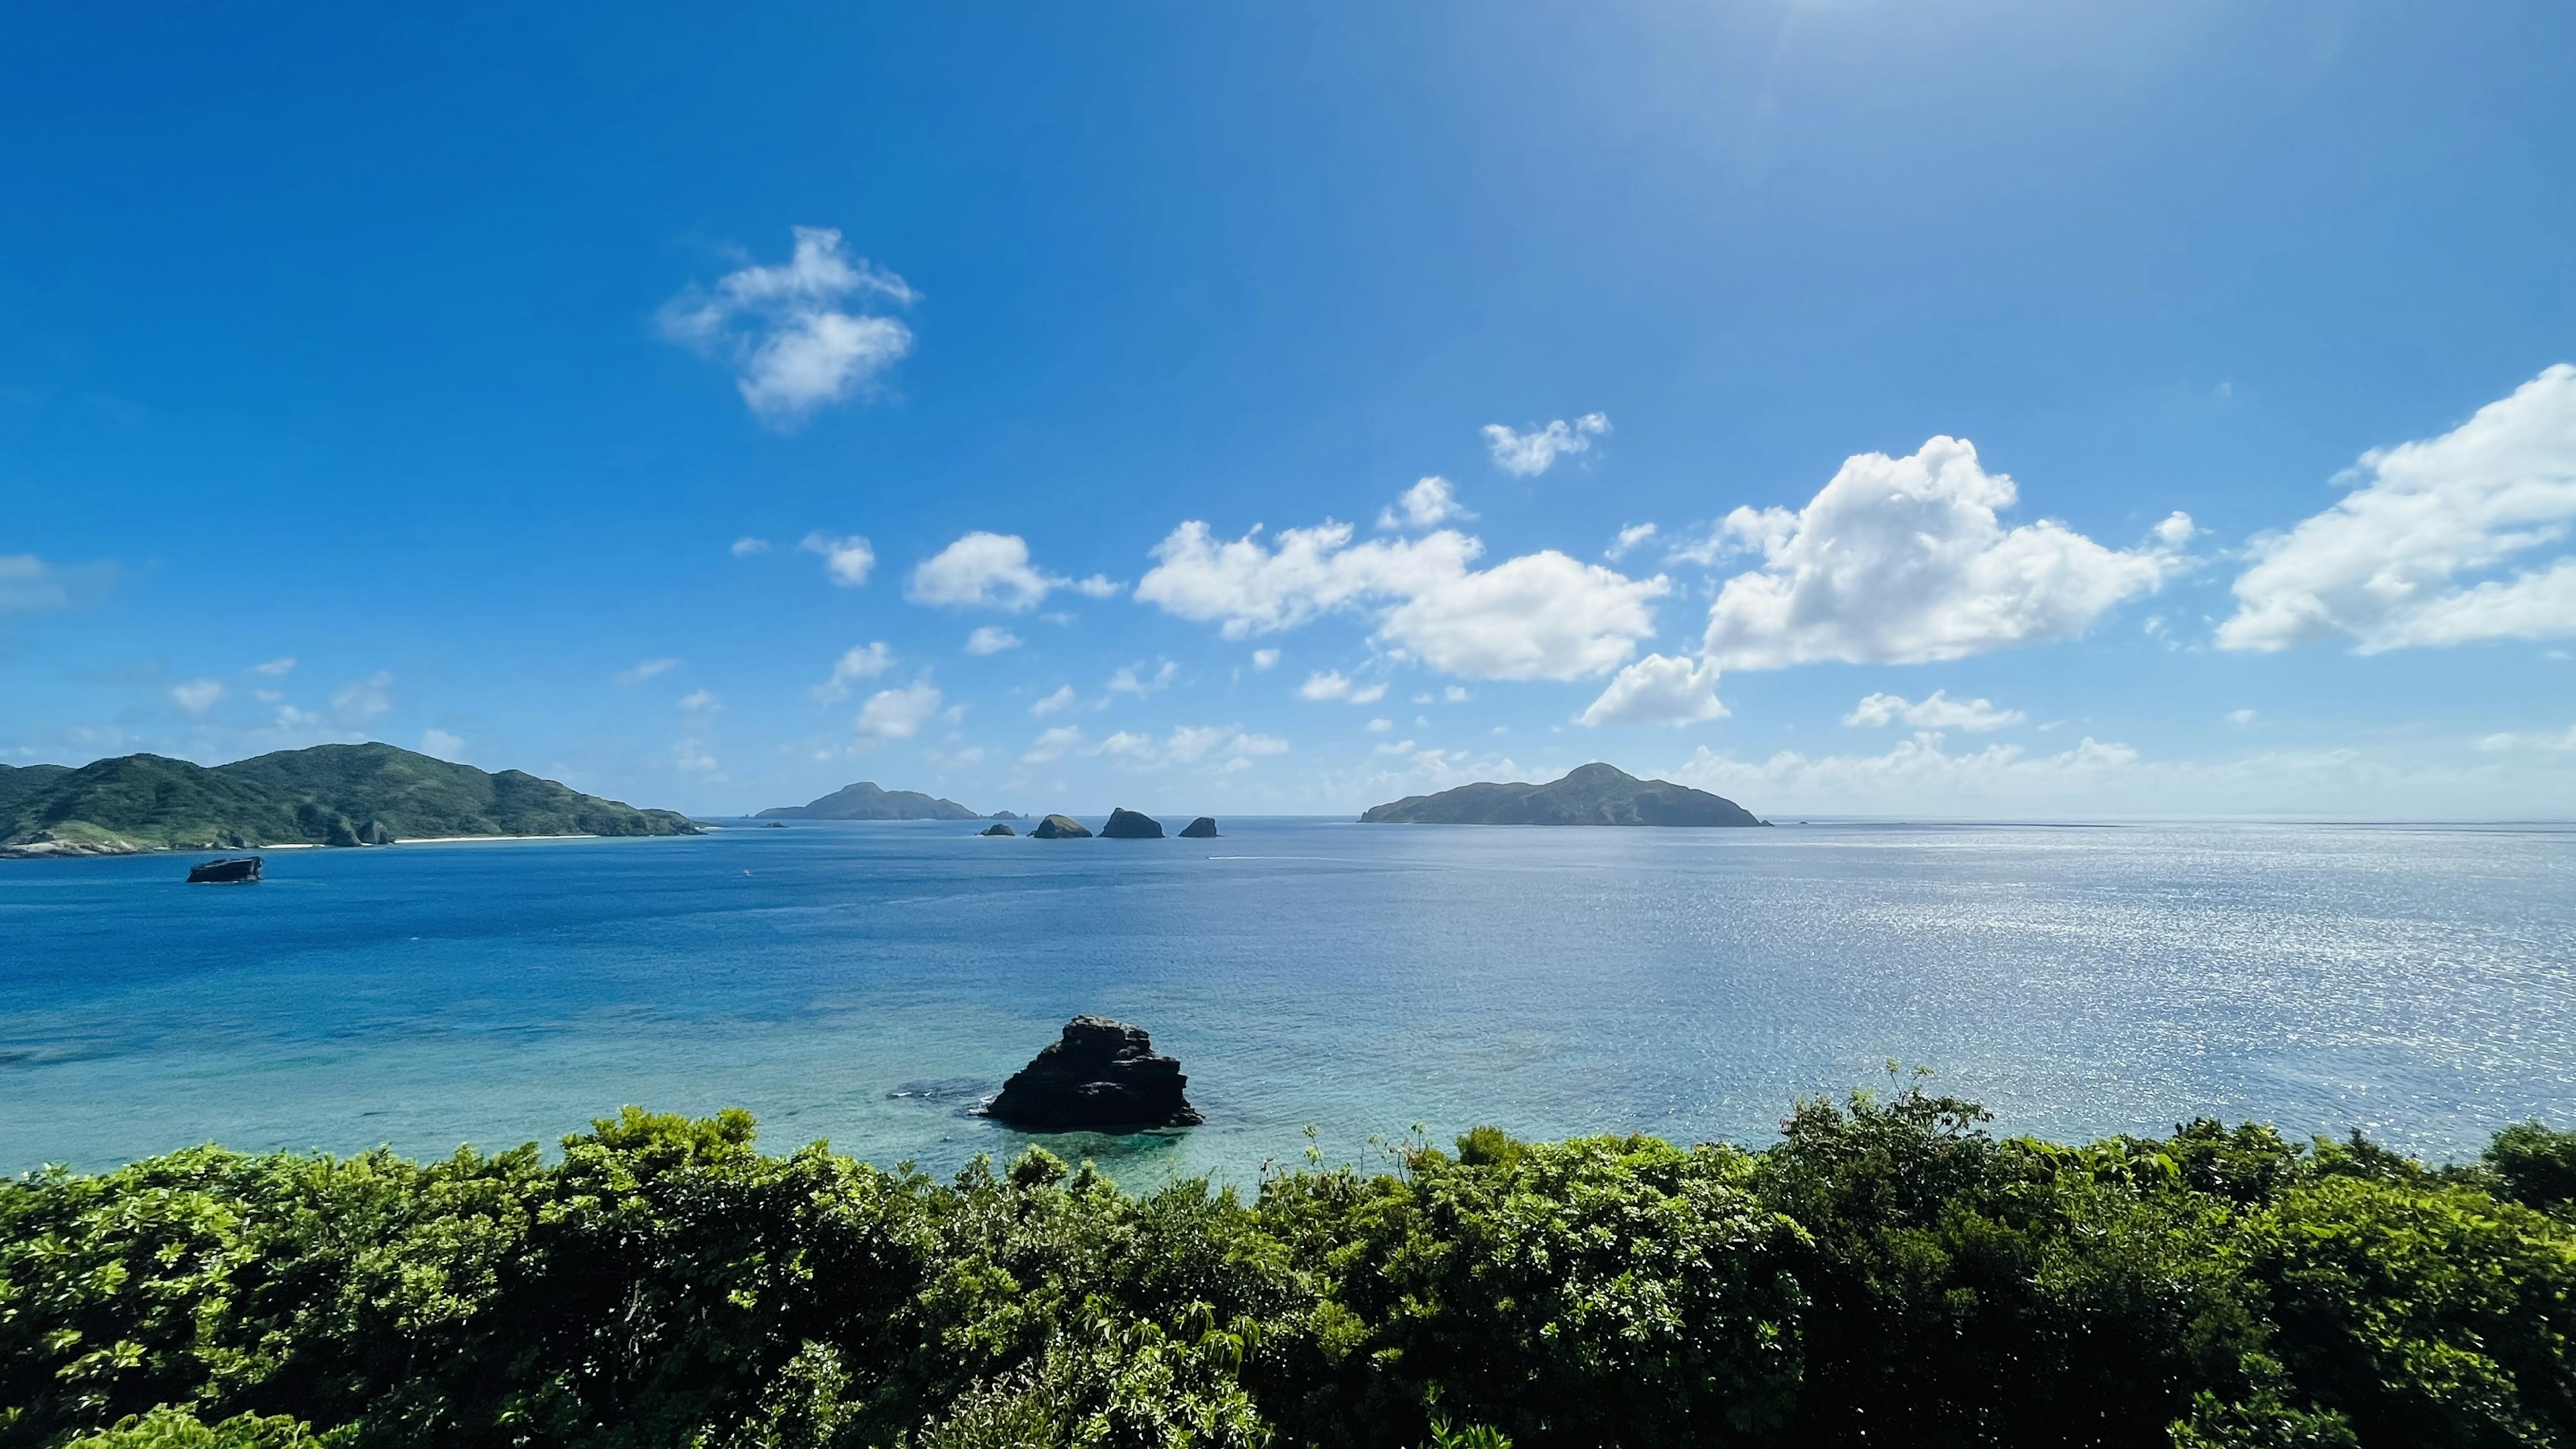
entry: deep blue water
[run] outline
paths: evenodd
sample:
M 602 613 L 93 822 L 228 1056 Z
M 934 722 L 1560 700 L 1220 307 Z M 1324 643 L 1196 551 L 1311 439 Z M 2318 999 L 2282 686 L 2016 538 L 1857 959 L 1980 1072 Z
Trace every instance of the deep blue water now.
M 2080 827 L 1835 824 L 1738 831 L 1392 828 L 1319 820 L 1232 820 L 1217 842 L 985 841 L 958 824 L 812 825 L 669 840 L 509 842 L 273 853 L 257 887 L 183 887 L 184 857 L 0 863 L 0 1172 L 57 1160 L 90 1169 L 208 1139 L 247 1149 L 392 1145 L 414 1154 L 552 1140 L 625 1102 L 696 1113 L 747 1105 L 773 1148 L 821 1138 L 870 1159 L 944 1169 L 1022 1140 L 966 1112 L 1080 1010 L 1126 1017 L 1181 1059 L 1209 1125 L 1177 1137 L 1071 1142 L 1133 1180 L 1211 1169 L 1236 1179 L 1301 1156 L 1309 1123 L 1330 1160 L 1370 1160 L 1369 1137 L 1494 1122 L 1524 1136 L 1639 1129 L 1683 1140 L 1768 1141 L 1792 1097 L 1865 1083 L 1897 1058 L 1994 1107 L 2002 1129 L 2076 1138 L 2206 1115 L 2373 1136 L 2433 1157 L 2468 1154 L 2505 1121 L 2576 1114 L 2576 828 L 2194 824 Z

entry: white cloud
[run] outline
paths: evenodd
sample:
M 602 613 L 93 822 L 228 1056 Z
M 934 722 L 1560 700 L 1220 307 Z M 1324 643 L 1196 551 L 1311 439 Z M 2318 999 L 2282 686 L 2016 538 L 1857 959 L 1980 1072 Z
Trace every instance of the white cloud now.
M 421 738 L 419 747 L 422 753 L 454 762 L 465 763 L 466 742 L 460 737 L 447 731 L 433 728 L 425 731 Z
M 1008 629 L 997 626 L 983 626 L 971 632 L 964 647 L 971 655 L 985 656 L 1019 647 L 1024 642 Z
M 2011 478 L 1982 470 L 1971 443 L 1937 436 L 1911 457 L 1852 456 L 1803 510 L 1737 508 L 1719 527 L 1737 545 L 1763 554 L 1761 568 L 1728 579 L 1710 610 L 1706 656 L 1729 668 L 1775 668 L 1814 661 L 1929 662 L 2080 634 L 2117 603 L 2154 590 L 2189 565 L 2179 550 L 2194 532 L 2187 516 L 2172 514 L 2137 550 L 2112 550 L 2051 520 L 2005 530 L 1996 515 L 2018 497 Z
M 1622 669 L 1578 719 L 1585 726 L 1613 724 L 1682 726 L 1726 717 L 1730 713 L 1714 692 L 1721 672 L 1715 664 L 1656 653 L 1648 655 Z
M 735 367 L 739 392 L 755 414 L 774 425 L 789 426 L 813 410 L 861 390 L 910 350 L 914 335 L 899 320 L 849 309 L 877 300 L 909 304 L 917 295 L 899 278 L 847 253 L 837 230 L 796 227 L 792 260 L 781 266 L 747 266 L 722 278 L 713 289 L 691 288 L 664 306 L 660 319 L 666 336 Z
M 769 552 L 772 547 L 768 540 L 754 536 L 745 536 L 736 539 L 730 547 L 731 557 L 742 558 Z
M 1624 527 L 1618 533 L 1613 543 L 1605 551 L 1605 557 L 1614 562 L 1636 547 L 1654 537 L 1659 532 L 1656 523 L 1648 522 Z
M 1352 681 L 1337 671 L 1317 671 L 1310 674 L 1307 680 L 1299 686 L 1297 692 L 1300 697 L 1312 701 L 1347 699 L 1352 689 Z
M 1422 478 L 1399 497 L 1395 504 L 1381 511 L 1377 526 L 1385 531 L 1403 528 L 1430 529 L 1450 520 L 1473 519 L 1476 515 L 1457 502 L 1452 485 L 1444 478 L 1435 475 Z
M 1593 438 L 1610 432 L 1610 424 L 1604 413 L 1593 412 L 1568 423 L 1560 419 L 1522 434 L 1502 424 L 1489 424 L 1481 429 L 1496 465 L 1517 476 L 1534 476 L 1544 473 L 1562 456 L 1582 453 L 1591 447 Z
M 1962 729 L 1971 732 L 1984 732 L 2024 722 L 2027 717 L 2023 711 L 2000 709 L 1983 697 L 1969 701 L 1951 701 L 1941 689 L 1917 703 L 1892 693 L 1874 693 L 1863 698 L 1843 720 L 1846 725 L 1877 727 L 1901 722 L 1922 729 Z
M 2257 711 L 2251 708 L 2241 708 L 2227 713 L 2224 718 L 2227 723 L 2241 728 L 2252 725 L 2258 716 Z
M 1471 693 L 1463 687 L 1455 685 L 1450 685 L 1445 688 L 1443 696 L 1446 702 L 1455 703 L 1466 702 L 1472 698 Z
M 869 540 L 862 536 L 833 537 L 819 532 L 810 532 L 799 544 L 800 550 L 824 557 L 827 573 L 835 584 L 844 587 L 859 587 L 865 583 L 877 558 Z
M 644 660 L 617 675 L 616 682 L 621 685 L 630 686 L 655 678 L 680 666 L 684 662 L 677 658 L 664 657 Z
M 1076 691 L 1069 685 L 1062 685 L 1056 691 L 1032 705 L 1030 711 L 1033 717 L 1043 718 L 1050 714 L 1074 707 L 1077 702 Z
M 1550 550 L 1518 557 L 1481 572 L 1467 568 L 1483 545 L 1450 529 L 1411 539 L 1351 543 L 1352 528 L 1339 522 L 1281 532 L 1274 549 L 1259 542 L 1259 528 L 1237 540 L 1218 542 L 1203 522 L 1190 521 L 1176 529 L 1153 550 L 1158 563 L 1137 585 L 1136 597 L 1186 619 L 1220 622 L 1222 635 L 1232 639 L 1294 627 L 1332 610 L 1382 604 L 1375 640 L 1448 673 L 1483 678 L 1566 679 L 1613 670 L 1633 653 L 1636 640 L 1653 634 L 1651 602 L 1670 590 L 1662 577 L 1638 581 Z
M 2220 625 L 2215 640 L 2222 648 L 2269 651 L 2346 634 L 2360 654 L 2504 638 L 2537 639 L 2576 636 L 2576 558 L 2562 549 L 2576 520 L 2576 366 L 2559 363 L 2446 434 L 2369 452 L 2337 480 L 2351 488 L 2335 505 L 2254 546 L 2255 563 L 2234 582 L 2238 611 Z M 2559 555 L 2486 578 L 2474 578 L 2545 547 Z
M 272 678 L 281 677 L 291 672 L 297 666 L 297 660 L 292 656 L 282 656 L 251 667 L 250 672 Z
M 1255 670 L 1268 670 L 1278 662 L 1281 651 L 1275 648 L 1265 648 L 1254 651 L 1250 657 Z
M 222 683 L 213 679 L 199 679 L 177 685 L 170 690 L 171 697 L 180 709 L 192 717 L 203 718 L 222 697 L 225 691 Z
M 722 709 L 721 700 L 710 690 L 701 687 L 678 701 L 678 708 L 684 712 L 697 713 L 709 713 Z
M 1079 748 L 1083 739 L 1079 727 L 1069 726 L 1052 727 L 1042 732 L 1021 759 L 1023 763 L 1034 764 L 1050 763 Z
M 1393 721 L 1382 718 L 1369 720 L 1365 728 L 1371 732 L 1383 733 L 1393 730 Z
M 1174 661 L 1162 659 L 1159 667 L 1149 676 L 1139 676 L 1139 665 L 1124 666 L 1117 670 L 1106 687 L 1114 693 L 1129 693 L 1142 698 L 1169 686 L 1176 675 L 1178 667 Z
M 1669 775 L 1673 780 L 1724 795 L 1763 815 L 1821 804 L 1860 804 L 1877 811 L 1944 804 L 1982 811 L 2030 800 L 2129 798 L 2138 792 L 2139 752 L 2124 744 L 2098 742 L 2088 736 L 2068 751 L 2037 757 L 2014 745 L 1994 744 L 1972 754 L 1949 754 L 1939 732 L 1922 732 L 1881 755 L 1813 757 L 1787 750 L 1755 764 L 1702 748 Z
M 1155 768 L 1216 762 L 1229 769 L 1248 765 L 1253 758 L 1284 753 L 1291 747 L 1283 739 L 1244 731 L 1239 725 L 1204 727 L 1178 726 L 1165 738 L 1129 731 L 1116 732 L 1086 752 L 1115 759 L 1132 768 Z M 1071 731 L 1063 731 L 1069 737 L 1062 743 L 1065 749 L 1077 747 Z M 1040 746 L 1060 731 L 1050 731 L 1041 737 Z
M 721 780 L 725 778 L 720 771 L 720 762 L 707 749 L 702 741 L 696 738 L 684 738 L 673 747 L 673 761 L 675 768 L 685 772 L 705 775 L 712 780 Z
M 857 734 L 865 740 L 909 739 L 917 735 L 924 724 L 939 713 L 942 694 L 925 678 L 903 688 L 879 691 L 862 706 L 855 724 Z
M 333 696 L 332 703 L 335 714 L 344 725 L 355 725 L 384 714 L 391 709 L 390 688 L 395 676 L 386 671 L 379 671 L 373 675 L 345 686 Z
M 1018 536 L 978 531 L 968 533 L 916 567 L 907 586 L 907 599 L 924 605 L 993 607 L 1021 613 L 1038 605 L 1052 588 L 1071 586 L 1088 594 L 1098 584 L 1115 593 L 1117 586 L 1102 578 L 1079 583 L 1042 573 L 1031 565 L 1028 545 Z
M 2555 734 L 2539 734 L 2504 732 L 2489 734 L 2476 741 L 2477 748 L 2490 753 L 2517 750 L 2533 749 L 2552 752 L 2576 752 L 2576 727 L 2570 727 L 2566 732 Z
M 1463 574 L 1388 611 L 1382 622 L 1378 638 L 1408 650 L 1442 672 L 1476 678 L 1561 680 L 1605 673 L 1633 655 L 1637 640 L 1653 634 L 1652 601 L 1670 590 L 1662 577 L 1639 581 L 1549 550 L 1508 560 L 1492 569 Z
M 896 656 L 882 641 L 851 648 L 837 661 L 829 678 L 823 683 L 812 688 L 811 692 L 818 701 L 829 704 L 847 697 L 856 681 L 876 677 L 891 667 Z
M 1096 574 L 1080 579 L 1071 581 L 1063 585 L 1087 597 L 1098 599 L 1116 597 L 1125 591 L 1126 584 L 1103 575 Z

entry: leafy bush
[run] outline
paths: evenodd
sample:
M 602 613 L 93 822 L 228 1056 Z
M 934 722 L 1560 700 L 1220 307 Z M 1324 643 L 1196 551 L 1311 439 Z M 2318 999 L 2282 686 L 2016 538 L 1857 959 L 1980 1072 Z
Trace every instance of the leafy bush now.
M 767 1156 L 745 1113 L 698 1120 L 628 1111 L 568 1140 L 552 1166 L 533 1149 L 432 1161 L 186 1151 L 91 1177 L 55 1171 L 0 1185 L 0 1449 L 810 1449 L 1130 1446 L 2025 1445 L 2259 1446 L 2576 1445 L 2576 1241 L 2565 1134 L 2509 1128 L 2477 1166 L 2432 1170 L 2360 1140 L 2296 1145 L 2263 1127 L 2189 1123 L 2168 1136 L 2068 1146 L 1993 1136 L 1976 1105 L 1910 1088 L 1798 1105 L 1766 1151 L 1618 1136 L 1532 1144 L 1480 1127 L 1449 1152 L 1409 1141 L 1386 1173 L 1315 1169 L 1269 1178 L 1251 1199 L 1192 1180 L 1138 1196 L 1041 1151 L 939 1180 L 810 1149 Z

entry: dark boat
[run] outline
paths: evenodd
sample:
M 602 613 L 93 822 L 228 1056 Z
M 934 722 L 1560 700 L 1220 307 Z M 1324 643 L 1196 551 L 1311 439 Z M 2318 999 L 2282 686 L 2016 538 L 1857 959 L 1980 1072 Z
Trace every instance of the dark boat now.
M 210 860 L 192 866 L 186 879 L 190 883 L 252 883 L 260 880 L 263 860 L 260 856 Z

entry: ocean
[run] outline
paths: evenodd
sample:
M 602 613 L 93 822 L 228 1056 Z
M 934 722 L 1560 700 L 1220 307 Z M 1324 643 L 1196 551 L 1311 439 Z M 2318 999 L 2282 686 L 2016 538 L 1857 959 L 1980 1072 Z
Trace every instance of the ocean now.
M 1250 1183 L 1267 1163 L 1382 1162 L 1385 1142 L 1493 1123 L 1522 1136 L 1641 1131 L 1681 1141 L 1769 1142 L 1794 1098 L 1886 1082 L 1891 1061 L 1994 1109 L 1997 1130 L 2073 1140 L 2209 1116 L 2375 1140 L 2439 1160 L 2472 1155 L 2498 1125 L 2531 1117 L 2576 1126 L 2576 825 L 1815 823 L 1752 831 L 1359 826 L 1346 820 L 1244 818 L 1214 842 L 979 839 L 970 823 L 799 824 L 678 839 L 522 841 L 271 852 L 261 885 L 183 886 L 187 856 L 0 863 L 0 1172 L 57 1162 L 88 1170 L 193 1144 L 429 1154 L 554 1140 L 625 1104 L 696 1114 L 747 1106 L 773 1151 L 820 1139 L 867 1159 L 942 1171 L 1028 1142 L 972 1110 L 1080 1011 L 1134 1021 L 1181 1062 L 1207 1125 L 1181 1133 L 1049 1140 L 1138 1186 L 1197 1172 Z

